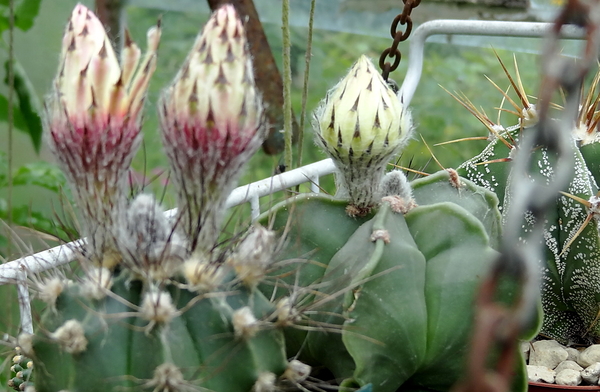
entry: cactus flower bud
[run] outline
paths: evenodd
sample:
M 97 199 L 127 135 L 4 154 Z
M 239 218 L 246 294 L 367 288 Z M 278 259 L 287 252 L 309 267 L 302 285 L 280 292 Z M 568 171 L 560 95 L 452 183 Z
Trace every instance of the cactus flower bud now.
M 316 132 L 316 140 L 333 159 L 341 175 L 336 179 L 342 195 L 348 197 L 352 206 L 358 209 L 359 213 L 366 213 L 376 202 L 379 196 L 379 187 L 387 161 L 406 143 L 412 127 L 411 115 L 404 107 L 394 92 L 383 79 L 369 59 L 363 55 L 352 67 L 349 72 L 327 95 L 314 115 L 314 125 Z
M 78 4 L 73 11 L 64 34 L 59 69 L 54 82 L 53 90 L 47 99 L 45 107 L 45 124 L 51 149 L 70 182 L 75 197 L 82 211 L 84 233 L 88 238 L 90 258 L 99 263 L 105 262 L 108 254 L 117 252 L 114 237 L 116 223 L 126 204 L 127 173 L 132 159 L 140 143 L 141 113 L 148 84 L 156 65 L 156 53 L 160 37 L 160 27 L 151 28 L 148 33 L 148 52 L 142 61 L 139 47 L 127 37 L 120 64 L 101 23 L 95 15 L 83 5 Z
M 213 13 L 173 82 L 162 94 L 159 106 L 165 149 L 170 161 L 175 185 L 178 190 L 179 214 L 179 227 L 190 240 L 190 250 L 212 248 L 219 234 L 226 199 L 237 183 L 243 166 L 259 147 L 265 135 L 262 101 L 255 85 L 251 59 L 243 25 L 233 6 L 225 5 Z

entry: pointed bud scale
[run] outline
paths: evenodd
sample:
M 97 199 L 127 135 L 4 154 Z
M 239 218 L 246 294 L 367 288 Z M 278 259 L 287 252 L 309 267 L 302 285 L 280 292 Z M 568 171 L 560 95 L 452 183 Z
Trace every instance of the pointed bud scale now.
M 359 213 L 366 212 L 376 203 L 379 196 L 378 188 L 387 162 L 406 143 L 412 127 L 412 120 L 410 114 L 404 107 L 394 92 L 383 79 L 371 61 L 364 54 L 352 67 L 346 77 L 339 82 L 327 95 L 314 115 L 314 125 L 317 143 L 321 145 L 334 161 L 341 174 L 337 181 L 343 195 L 349 198 L 350 204 L 358 209 Z
M 108 259 L 114 260 L 117 252 L 114 238 L 116 222 L 125 207 L 127 186 L 126 177 L 132 159 L 140 143 L 140 114 L 149 80 L 156 66 L 156 53 L 160 36 L 160 28 L 152 28 L 148 34 L 148 53 L 140 64 L 139 48 L 128 38 L 128 44 L 123 52 L 123 71 L 101 23 L 95 15 L 83 5 L 78 4 L 73 11 L 64 34 L 59 68 L 53 90 L 47 99 L 45 107 L 45 124 L 50 147 L 66 174 L 82 214 L 84 235 L 88 237 L 89 257 L 97 264 L 109 265 Z
M 235 186 L 241 173 L 242 167 L 260 146 L 265 134 L 262 102 L 254 82 L 252 64 L 243 24 L 232 5 L 224 5 L 213 14 L 196 42 L 172 84 L 163 92 L 159 105 L 164 145 L 171 164 L 173 178 L 179 194 L 180 228 L 190 240 L 190 250 L 212 248 L 219 233 L 226 198 Z

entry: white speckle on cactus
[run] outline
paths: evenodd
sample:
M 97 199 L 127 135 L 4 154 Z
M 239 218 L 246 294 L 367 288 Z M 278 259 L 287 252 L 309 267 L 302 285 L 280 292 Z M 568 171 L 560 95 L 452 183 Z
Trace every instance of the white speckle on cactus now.
M 294 359 L 288 363 L 288 366 L 283 375 L 283 377 L 287 379 L 293 383 L 298 383 L 304 381 L 310 374 L 311 370 L 311 366 L 305 364 L 298 360 Z
M 505 132 L 506 132 L 506 128 L 500 124 L 493 124 L 489 126 L 491 127 L 491 129 L 495 132 L 490 132 L 488 137 L 488 141 L 492 142 L 490 141 L 497 139 L 497 135 L 501 134 Z
M 234 330 L 235 336 L 239 338 L 247 339 L 253 337 L 258 331 L 260 326 L 258 321 L 252 312 L 251 308 L 247 306 L 239 309 L 234 312 L 232 318 L 232 322 Z
M 252 389 L 252 392 L 274 392 L 277 390 L 275 385 L 276 379 L 276 374 L 269 372 L 261 372 L 258 377 Z
M 226 273 L 226 269 L 221 265 L 204 260 L 194 254 L 190 259 L 185 262 L 182 267 L 184 276 L 189 286 L 189 289 L 193 291 L 200 291 L 202 292 L 211 291 L 215 289 L 222 283 Z
M 167 324 L 179 313 L 173 304 L 172 299 L 169 293 L 161 291 L 155 289 L 151 289 L 145 293 L 140 310 L 141 317 L 151 322 L 147 327 L 151 329 L 156 324 Z
M 97 300 L 104 299 L 112 286 L 113 282 L 111 271 L 106 268 L 100 267 L 94 267 L 89 270 L 80 285 L 82 295 L 87 298 Z
M 458 169 L 460 169 L 467 171 L 466 177 L 478 185 L 479 185 L 494 192 L 505 192 L 496 188 L 499 186 L 498 181 L 495 177 L 491 177 L 486 174 L 493 170 L 488 167 L 491 165 L 502 165 L 507 163 L 493 161 L 503 158 L 511 161 L 513 153 L 517 150 L 514 148 L 508 149 L 508 147 L 499 146 L 500 141 L 496 136 L 493 139 L 480 154 L 467 161 L 460 165 Z M 495 149 L 497 148 L 502 148 L 501 155 Z M 506 134 L 501 135 L 506 136 Z
M 88 342 L 85 336 L 83 327 L 79 321 L 72 319 L 67 321 L 53 333 L 49 335 L 53 339 L 59 342 L 62 347 L 67 353 L 74 354 L 80 353 L 86 350 Z

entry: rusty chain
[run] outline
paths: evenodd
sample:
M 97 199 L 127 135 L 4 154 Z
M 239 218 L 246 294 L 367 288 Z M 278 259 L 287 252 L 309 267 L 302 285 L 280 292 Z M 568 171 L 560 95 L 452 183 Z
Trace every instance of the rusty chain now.
M 379 66 L 382 71 L 382 76 L 387 83 L 390 72 L 396 70 L 401 60 L 401 53 L 398 47 L 399 43 L 404 41 L 409 37 L 412 30 L 412 22 L 411 15 L 412 9 L 417 7 L 420 4 L 421 0 L 403 0 L 404 6 L 402 12 L 395 17 L 391 25 L 390 33 L 393 40 L 392 45 L 381 53 L 379 61 Z M 407 26 L 404 31 L 398 29 L 399 26 L 403 26 Z M 393 63 L 388 60 L 393 59 Z
M 518 337 L 526 327 L 539 297 L 539 268 L 537 260 L 541 257 L 539 245 L 543 234 L 543 224 L 546 211 L 554 205 L 555 196 L 564 184 L 568 183 L 573 164 L 573 154 L 569 147 L 569 133 L 564 130 L 571 127 L 578 111 L 580 88 L 586 74 L 596 61 L 600 44 L 599 23 L 587 15 L 597 15 L 600 7 L 598 1 L 568 0 L 550 32 L 543 55 L 543 75 L 537 107 L 539 116 L 539 122 L 534 132 L 524 137 L 513 163 L 512 171 L 515 175 L 512 190 L 514 201 L 507 213 L 501 248 L 501 253 L 495 263 L 490 275 L 482 284 L 477 299 L 477 311 L 465 379 L 454 387 L 453 392 L 508 392 L 511 388 L 518 346 Z M 531 182 L 532 173 L 528 173 L 532 149 L 543 145 L 558 164 L 552 181 L 544 185 L 537 185 Z M 561 28 L 567 24 L 574 24 L 585 29 L 587 41 L 580 60 L 572 61 L 561 56 L 559 43 Z M 507 276 L 518 283 L 520 289 L 514 302 L 510 304 L 499 303 L 496 297 L 501 280 Z M 552 121 L 548 115 L 551 97 L 561 87 L 567 97 L 560 122 Z M 521 232 L 523 217 L 528 210 L 533 215 L 536 223 L 527 235 Z M 490 368 L 486 359 L 496 353 L 495 367 Z

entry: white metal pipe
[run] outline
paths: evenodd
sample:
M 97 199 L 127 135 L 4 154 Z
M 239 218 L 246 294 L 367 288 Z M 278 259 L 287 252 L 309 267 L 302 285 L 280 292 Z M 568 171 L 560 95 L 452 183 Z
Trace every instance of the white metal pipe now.
M 57 266 L 68 263 L 73 260 L 77 249 L 81 248 L 85 242 L 84 240 L 78 240 L 67 244 L 59 246 L 25 257 L 0 265 L 0 285 L 7 284 L 17 284 L 22 272 L 38 273 Z
M 19 272 L 17 287 L 17 294 L 19 303 L 20 315 L 20 319 L 21 331 L 26 333 L 33 334 L 33 324 L 32 320 L 31 307 L 30 296 L 27 284 L 27 273 L 24 271 Z
M 226 204 L 228 208 L 248 202 L 251 202 L 252 216 L 254 220 L 260 213 L 259 198 L 309 181 L 312 178 L 316 178 L 333 173 L 335 169 L 332 159 L 326 159 L 269 178 L 236 188 L 229 197 Z M 0 265 L 0 285 L 17 283 L 22 272 L 38 273 L 72 261 L 76 253 L 84 244 L 85 240 L 80 240 L 60 246 Z M 166 213 L 173 217 L 177 210 L 171 210 Z
M 500 21 L 458 20 L 434 20 L 423 23 L 414 30 L 410 37 L 409 54 L 407 74 L 399 91 L 398 95 L 404 107 L 408 107 L 414 95 L 422 74 L 425 40 L 434 35 L 472 35 L 495 36 L 528 37 L 543 37 L 548 33 L 553 24 L 549 23 L 520 22 Z M 583 30 L 574 26 L 564 26 L 562 30 L 562 37 L 569 39 L 583 39 Z
M 326 159 L 321 161 L 288 171 L 278 175 L 236 188 L 227 200 L 227 207 L 232 207 L 250 201 L 253 195 L 261 197 L 310 181 L 312 177 L 320 177 L 335 172 L 335 165 L 331 159 Z

